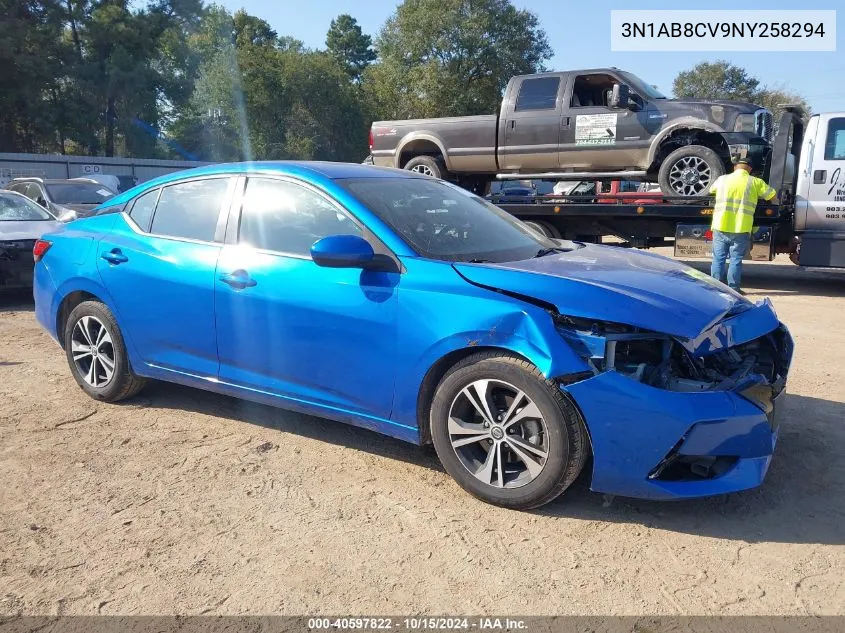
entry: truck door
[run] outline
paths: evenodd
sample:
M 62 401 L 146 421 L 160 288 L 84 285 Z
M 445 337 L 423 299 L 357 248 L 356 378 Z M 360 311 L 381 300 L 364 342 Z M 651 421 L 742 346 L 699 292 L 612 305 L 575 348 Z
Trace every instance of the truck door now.
M 802 149 L 801 163 L 799 167 L 798 187 L 796 205 L 796 230 L 820 230 L 845 231 L 845 113 L 838 114 L 823 114 L 812 118 L 807 128 L 805 145 Z
M 500 131 L 500 137 L 504 142 L 501 151 L 500 166 L 502 170 L 539 171 L 556 170 L 559 147 L 561 86 L 561 75 L 528 77 L 517 81 L 503 106 L 504 122 L 504 129 Z
M 631 100 L 643 105 L 638 111 L 619 108 L 612 108 L 608 105 L 614 83 L 626 83 L 622 79 L 606 73 L 588 73 L 575 76 L 562 109 L 563 121 L 570 119 L 570 126 L 562 126 L 559 165 L 564 168 L 603 170 L 641 167 L 646 163 L 651 136 L 647 128 L 648 114 L 648 102 L 631 92 Z

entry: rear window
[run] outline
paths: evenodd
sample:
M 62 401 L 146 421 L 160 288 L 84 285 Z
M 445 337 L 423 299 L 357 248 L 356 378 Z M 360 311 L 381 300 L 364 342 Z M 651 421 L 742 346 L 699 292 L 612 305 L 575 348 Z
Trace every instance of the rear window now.
M 47 192 L 51 200 L 57 204 L 99 204 L 107 200 L 116 194 L 103 185 L 92 183 L 64 183 L 62 184 L 50 184 L 46 185 Z
M 555 108 L 560 79 L 559 77 L 543 77 L 545 78 L 528 79 L 524 80 L 520 88 L 515 107 L 515 111 L 553 109 Z
M 153 218 L 150 231 L 157 235 L 190 239 L 209 242 L 214 240 L 218 219 L 229 181 L 229 177 L 189 181 L 162 188 Z

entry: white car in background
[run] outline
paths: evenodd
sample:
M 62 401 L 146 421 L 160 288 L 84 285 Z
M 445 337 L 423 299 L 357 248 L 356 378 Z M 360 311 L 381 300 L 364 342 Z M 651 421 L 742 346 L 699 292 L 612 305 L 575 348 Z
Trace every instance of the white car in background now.
M 12 191 L 0 190 L 0 291 L 12 289 L 32 287 L 33 273 L 33 248 L 36 240 L 45 233 L 57 230 L 62 223 L 51 213 L 25 196 Z

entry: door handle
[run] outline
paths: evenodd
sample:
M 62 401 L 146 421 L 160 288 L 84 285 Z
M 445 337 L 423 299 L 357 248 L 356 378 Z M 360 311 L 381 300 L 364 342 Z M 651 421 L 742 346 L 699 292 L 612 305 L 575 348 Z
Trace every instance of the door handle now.
M 247 271 L 240 269 L 227 274 L 223 274 L 220 276 L 220 280 L 235 289 L 243 289 L 249 287 L 253 287 L 257 285 L 257 282 L 248 275 Z
M 824 184 L 826 181 L 826 170 L 815 170 L 813 176 L 813 184 Z
M 117 265 L 128 261 L 128 257 L 123 254 L 120 249 L 116 248 L 102 254 L 101 258 L 111 264 Z
M 568 116 L 564 116 L 566 117 L 562 117 L 562 123 L 561 127 L 564 128 L 569 128 L 570 124 L 570 117 Z
M 515 125 L 515 120 L 512 119 L 510 122 L 510 128 L 513 129 L 514 129 Z

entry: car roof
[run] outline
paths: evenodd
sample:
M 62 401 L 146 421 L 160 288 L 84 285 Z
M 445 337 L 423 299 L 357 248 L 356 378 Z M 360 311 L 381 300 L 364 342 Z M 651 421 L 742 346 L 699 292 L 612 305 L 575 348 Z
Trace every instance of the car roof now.
M 329 179 L 366 178 L 417 177 L 416 173 L 398 169 L 378 167 L 356 163 L 321 161 L 256 161 L 252 162 L 224 163 L 205 166 L 172 174 L 171 175 L 192 173 L 197 175 L 219 173 L 245 173 L 253 171 L 263 171 L 305 175 L 305 174 L 320 175 Z
M 11 184 L 25 182 L 34 182 L 42 184 L 65 184 L 69 183 L 76 184 L 102 184 L 92 179 L 81 178 L 65 179 L 48 179 L 37 177 L 17 177 L 7 183 L 7 184 Z
M 100 207 L 108 207 L 125 203 L 140 193 L 158 186 L 186 179 L 221 174 L 271 173 L 320 180 L 328 180 L 386 178 L 429 178 L 427 176 L 406 170 L 351 163 L 320 161 L 254 161 L 252 162 L 222 163 L 173 172 L 142 183 L 102 203 Z

